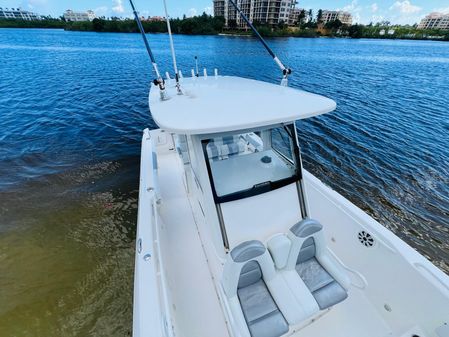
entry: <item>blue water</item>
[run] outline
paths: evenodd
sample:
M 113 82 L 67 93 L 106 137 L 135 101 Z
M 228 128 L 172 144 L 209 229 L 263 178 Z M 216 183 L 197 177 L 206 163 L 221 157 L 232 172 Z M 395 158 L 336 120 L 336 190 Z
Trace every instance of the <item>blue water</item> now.
M 148 111 L 147 94 L 152 77 L 150 65 L 139 34 L 107 34 L 38 30 L 2 29 L 0 35 L 0 202 L 0 336 L 26 336 L 32 334 L 50 336 L 124 336 L 131 330 L 133 254 L 137 200 L 141 130 L 156 127 Z M 289 85 L 327 96 L 337 101 L 338 107 L 334 113 L 297 123 L 305 167 L 327 184 L 366 211 L 445 271 L 449 272 L 449 48 L 448 42 L 279 38 L 268 41 L 283 61 L 294 70 Z M 194 64 L 194 56 L 198 55 L 201 67 L 218 68 L 221 74 L 243 76 L 271 82 L 279 82 L 279 71 L 257 42 L 250 38 L 208 36 L 175 36 L 179 65 L 187 76 Z M 167 35 L 148 36 L 161 69 L 171 71 Z

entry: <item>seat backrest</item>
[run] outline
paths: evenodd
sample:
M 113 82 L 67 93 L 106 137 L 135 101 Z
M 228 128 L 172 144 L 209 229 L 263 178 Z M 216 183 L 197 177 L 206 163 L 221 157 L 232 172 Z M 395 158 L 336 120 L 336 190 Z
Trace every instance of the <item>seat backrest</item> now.
M 323 226 L 318 221 L 311 219 L 304 219 L 293 226 L 290 230 L 288 236 L 292 242 L 292 246 L 286 268 L 291 270 L 295 268 L 296 264 L 304 261 L 312 257 L 319 255 L 322 251 L 326 249 L 323 233 Z
M 246 262 L 246 264 L 242 267 L 237 287 L 238 289 L 246 287 L 255 283 L 262 279 L 262 272 L 260 268 L 260 266 L 257 261 L 251 260 L 253 261 Z
M 275 271 L 272 259 L 263 243 L 259 241 L 254 240 L 244 242 L 234 248 L 229 255 L 224 267 L 223 274 L 222 284 L 226 294 L 229 297 L 236 296 L 238 288 L 245 287 L 258 281 L 263 277 L 264 280 L 268 281 L 275 277 Z
M 350 284 L 350 280 L 343 268 L 340 262 L 336 260 L 334 256 L 330 253 L 327 247 L 323 227 L 317 220 L 311 219 L 304 219 L 293 226 L 290 230 L 288 236 L 292 242 L 292 246 L 286 267 L 289 271 L 295 269 L 296 265 L 315 257 L 318 261 L 332 277 L 336 280 L 347 290 Z
M 225 159 L 229 157 L 235 156 L 245 152 L 246 145 L 245 141 L 238 136 L 225 136 L 223 137 L 218 137 L 210 140 L 206 147 L 206 149 L 209 159 L 213 160 L 213 161 Z

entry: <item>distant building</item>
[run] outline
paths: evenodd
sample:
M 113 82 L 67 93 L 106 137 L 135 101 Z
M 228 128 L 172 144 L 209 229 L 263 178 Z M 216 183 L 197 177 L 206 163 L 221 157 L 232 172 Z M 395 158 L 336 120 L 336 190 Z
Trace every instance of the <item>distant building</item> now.
M 158 16 L 154 16 L 152 17 L 148 17 L 146 18 L 142 17 L 142 21 L 155 22 L 162 22 L 166 21 L 165 17 Z
M 289 21 L 289 25 L 294 26 L 298 25 L 301 12 L 304 11 L 305 15 L 303 22 L 304 23 L 308 22 L 308 11 L 302 8 L 293 8 L 290 12 Z
M 341 11 L 335 11 L 323 10 L 321 20 L 324 25 L 329 22 L 335 21 L 337 20 L 341 21 L 344 25 L 348 25 L 348 26 L 352 25 L 353 19 L 352 20 L 352 16 L 349 12 Z
M 281 23 L 289 24 L 291 11 L 295 9 L 296 0 L 236 0 L 238 6 L 249 19 L 252 22 L 256 22 L 260 24 L 265 24 L 274 27 Z M 246 28 L 246 23 L 236 11 L 232 4 L 229 0 L 213 0 L 214 8 L 214 16 L 218 17 L 219 16 L 225 18 L 225 28 Z
M 421 21 L 417 28 L 420 29 L 444 29 L 448 30 L 449 28 L 449 14 L 444 14 L 436 12 L 435 12 L 428 15 L 423 19 Z
M 25 11 L 20 8 L 4 8 L 0 7 L 0 19 L 14 19 L 31 21 L 36 20 L 41 20 L 42 18 L 41 16 L 35 13 L 27 11 Z
M 93 21 L 96 17 L 95 13 L 91 10 L 87 10 L 86 12 L 76 12 L 72 10 L 66 10 L 63 15 L 66 21 L 78 22 L 83 21 Z

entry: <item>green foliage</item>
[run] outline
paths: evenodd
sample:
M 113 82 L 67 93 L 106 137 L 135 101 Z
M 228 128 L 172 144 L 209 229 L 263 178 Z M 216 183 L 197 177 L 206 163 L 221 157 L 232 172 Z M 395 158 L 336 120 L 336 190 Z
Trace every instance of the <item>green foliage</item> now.
M 299 22 L 295 23 L 301 25 L 304 21 L 306 17 L 306 12 L 303 8 L 303 11 L 302 9 L 298 17 L 298 21 Z
M 404 26 L 393 26 L 388 22 L 385 23 L 389 25 L 383 26 L 379 24 L 366 26 L 358 25 L 356 30 L 353 25 L 348 29 L 350 37 L 361 38 L 369 38 L 392 39 L 407 39 L 424 40 L 428 39 L 433 40 L 447 40 L 446 37 L 448 31 L 436 29 L 417 29 L 417 27 L 408 25 Z
M 449 41 L 449 31 L 436 29 L 428 30 L 417 29 L 417 25 L 395 26 L 388 22 L 365 25 L 358 24 L 350 26 L 343 25 L 341 21 L 337 20 L 326 23 L 327 35 L 333 37 L 369 38 L 390 39 L 410 39 L 423 40 L 428 39 Z M 0 19 L 0 28 L 56 28 L 77 31 L 118 32 L 135 33 L 139 31 L 136 22 L 131 19 L 109 18 L 111 19 L 99 18 L 95 19 L 91 22 L 66 22 L 61 18 L 46 17 L 42 20 L 32 21 L 9 19 Z M 223 17 L 213 17 L 204 13 L 200 16 L 189 18 L 185 17 L 171 20 L 172 31 L 178 34 L 201 35 L 214 35 L 224 31 L 225 21 Z M 317 21 L 313 19 L 313 11 L 301 11 L 299 19 L 299 29 L 293 30 L 288 27 L 282 22 L 275 28 L 255 21 L 254 24 L 262 36 L 269 37 L 317 37 L 321 35 L 317 30 Z M 146 33 L 167 33 L 166 21 L 142 21 Z M 239 30 L 235 21 L 230 21 L 226 32 L 231 34 L 248 35 L 252 34 L 250 30 L 245 31 Z M 318 11 L 317 19 L 321 16 L 322 12 Z M 309 22 L 303 23 L 307 17 Z
M 315 21 L 320 22 L 322 21 L 322 17 L 323 13 L 322 9 L 319 9 L 317 15 L 317 20 Z
M 350 37 L 355 38 L 362 38 L 364 34 L 364 26 L 356 24 L 357 25 L 353 25 L 348 28 L 348 33 Z
M 225 23 L 224 18 L 220 17 L 213 17 L 203 13 L 203 15 L 190 18 L 176 19 L 171 20 L 172 33 L 195 35 L 212 35 L 217 34 L 222 31 Z M 68 30 L 91 31 L 104 32 L 138 32 L 138 28 L 136 22 L 130 19 L 122 20 L 113 20 L 95 19 L 91 22 L 68 22 L 66 28 Z M 167 26 L 165 21 L 143 21 L 142 24 L 146 33 L 167 33 Z
M 0 28 L 49 28 L 60 29 L 64 28 L 65 24 L 66 23 L 58 19 L 49 18 L 45 18 L 42 20 L 30 21 L 26 20 L 8 19 L 0 19 Z
M 342 28 L 343 24 L 339 19 L 335 19 L 337 20 L 327 22 L 325 25 L 325 27 L 326 29 L 337 30 L 341 28 Z

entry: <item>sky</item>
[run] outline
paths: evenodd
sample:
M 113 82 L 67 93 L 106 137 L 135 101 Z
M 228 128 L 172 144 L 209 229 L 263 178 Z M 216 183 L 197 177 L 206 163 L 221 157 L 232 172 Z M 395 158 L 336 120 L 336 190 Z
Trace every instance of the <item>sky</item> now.
M 436 11 L 449 13 L 449 0 L 444 0 L 298 0 L 297 7 L 316 10 L 320 9 L 339 9 L 351 12 L 355 22 L 366 24 L 370 22 L 389 21 L 396 24 L 414 24 L 430 12 Z M 20 7 L 24 9 L 31 10 L 43 15 L 61 16 L 66 9 L 72 9 L 77 11 L 94 10 L 98 16 L 132 16 L 128 0 L 0 0 L 0 7 Z M 205 12 L 212 15 L 212 0 L 167 0 L 170 17 L 193 16 Z M 163 0 L 134 0 L 136 6 L 142 16 L 164 16 Z

